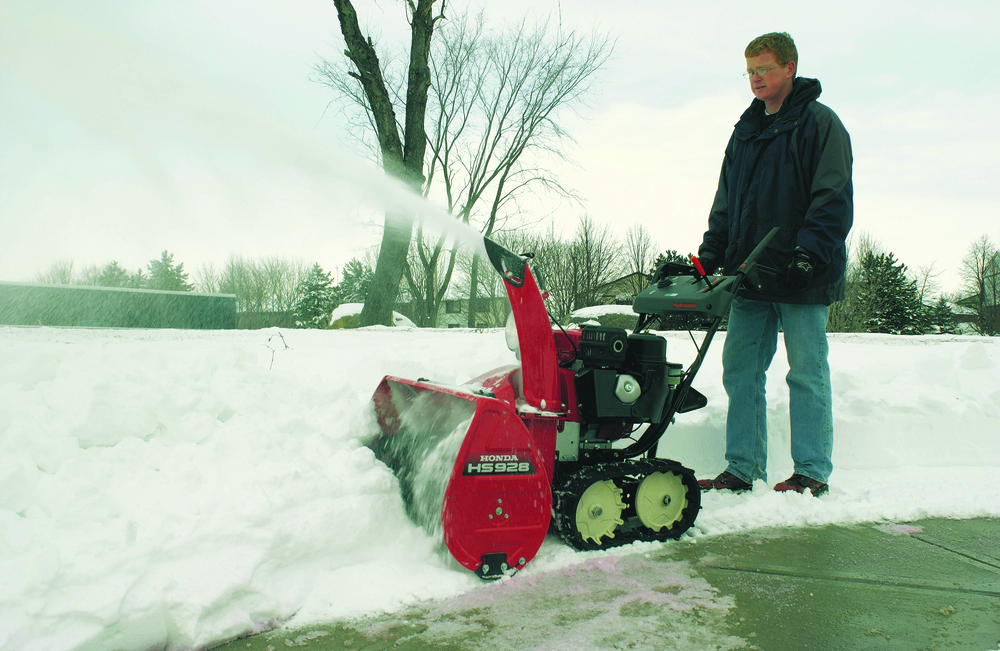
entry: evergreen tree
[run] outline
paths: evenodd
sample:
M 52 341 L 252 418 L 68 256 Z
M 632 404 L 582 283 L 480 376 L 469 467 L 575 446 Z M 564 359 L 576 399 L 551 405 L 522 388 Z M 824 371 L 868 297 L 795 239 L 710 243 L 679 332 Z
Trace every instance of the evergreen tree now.
M 691 264 L 690 253 L 687 257 L 680 254 L 675 250 L 668 250 L 664 253 L 659 253 L 655 260 L 654 260 L 650 274 L 655 274 L 656 270 L 663 264 L 670 262 L 685 264 Z
M 924 334 L 928 329 L 928 317 L 927 310 L 919 300 L 916 281 L 907 279 L 905 265 L 895 259 L 892 253 L 877 253 L 870 251 L 863 254 L 860 260 L 859 286 L 858 293 L 859 299 L 866 309 L 866 331 L 874 333 L 903 334 Z
M 935 326 L 940 329 L 940 333 L 945 334 L 956 334 L 958 330 L 956 321 L 950 305 L 942 295 L 931 307 L 928 312 L 928 318 L 931 326 Z
M 102 268 L 96 279 L 96 286 L 118 288 L 128 286 L 129 280 L 129 273 L 116 262 L 118 261 L 113 261 Z
M 676 314 L 664 314 L 657 318 L 655 328 L 666 331 L 703 330 L 711 322 L 711 318 L 700 315 Z M 650 276 L 655 278 L 656 272 L 662 265 L 669 263 L 688 265 L 692 264 L 690 252 L 687 256 L 682 255 L 676 250 L 668 250 L 658 255 L 654 261 Z M 726 331 L 728 323 L 728 315 L 719 328 Z M 716 273 L 721 273 L 721 267 Z
M 364 303 L 367 297 L 370 286 L 375 274 L 372 269 L 356 259 L 353 259 L 344 266 L 341 283 L 335 288 L 333 296 L 335 306 L 344 303 Z
M 298 290 L 300 297 L 293 310 L 296 326 L 304 328 L 324 328 L 329 324 L 330 316 L 334 306 L 334 295 L 333 281 L 329 272 L 324 272 L 317 262 L 305 278 L 299 283 Z
M 145 288 L 156 290 L 179 291 L 193 291 L 193 285 L 187 283 L 188 274 L 183 271 L 183 263 L 173 265 L 173 255 L 164 249 L 159 260 L 151 260 L 147 266 L 149 274 L 145 284 Z
M 139 289 L 146 288 L 148 283 L 149 277 L 145 274 L 141 268 L 138 268 L 134 274 L 130 274 L 127 279 L 124 287 L 135 289 Z

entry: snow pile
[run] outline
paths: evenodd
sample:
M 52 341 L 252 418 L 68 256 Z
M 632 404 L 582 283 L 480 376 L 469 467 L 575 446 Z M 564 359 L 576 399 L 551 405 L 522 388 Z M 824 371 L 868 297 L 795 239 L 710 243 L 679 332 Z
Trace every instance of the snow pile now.
M 360 315 L 364 306 L 364 303 L 343 303 L 336 307 L 333 311 L 330 318 L 330 324 L 334 324 L 345 317 L 351 316 Z M 397 312 L 393 311 L 393 326 L 400 327 L 413 328 L 417 327 L 409 318 Z
M 407 519 L 394 476 L 359 442 L 373 430 L 370 396 L 383 374 L 458 383 L 515 360 L 499 332 L 374 329 L 359 331 L 246 331 L 224 332 L 3 328 L 0 336 L 0 649 L 192 649 L 291 619 L 296 625 L 399 608 L 420 599 L 456 596 L 479 586 L 479 580 L 440 553 L 437 540 Z M 834 335 L 831 339 L 836 438 L 831 494 L 821 499 L 773 493 L 762 483 L 748 495 L 707 494 L 692 537 L 772 525 L 899 521 L 927 516 L 964 517 L 1000 514 L 1000 343 L 985 338 Z M 725 398 L 721 385 L 721 333 L 695 384 L 711 401 L 706 409 L 679 417 L 660 445 L 660 454 L 680 460 L 705 477 L 723 469 Z M 770 368 L 771 484 L 790 474 L 784 358 L 780 351 Z M 551 537 L 521 575 L 540 582 L 545 572 L 602 556 L 578 554 Z M 687 333 L 668 333 L 668 359 L 688 363 L 695 354 Z
M 638 316 L 633 309 L 631 305 L 599 305 L 579 309 L 574 311 L 570 316 L 572 318 L 582 319 L 591 318 L 595 319 L 601 316 L 609 314 L 619 314 L 634 317 Z

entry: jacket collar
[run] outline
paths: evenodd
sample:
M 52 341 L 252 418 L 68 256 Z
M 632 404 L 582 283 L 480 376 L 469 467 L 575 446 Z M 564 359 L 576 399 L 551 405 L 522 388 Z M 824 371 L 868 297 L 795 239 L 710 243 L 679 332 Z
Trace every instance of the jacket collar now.
M 816 100 L 822 92 L 821 85 L 818 79 L 798 77 L 794 80 L 792 90 L 785 99 L 778 114 L 776 123 L 797 119 L 809 103 Z M 764 114 L 765 104 L 762 100 L 754 98 L 735 126 L 738 135 L 743 138 L 748 138 L 759 135 L 761 119 Z

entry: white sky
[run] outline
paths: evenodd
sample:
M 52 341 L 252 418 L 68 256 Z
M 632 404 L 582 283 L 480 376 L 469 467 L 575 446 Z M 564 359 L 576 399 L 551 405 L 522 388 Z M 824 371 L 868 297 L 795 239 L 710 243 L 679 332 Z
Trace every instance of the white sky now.
M 330 0 L 243 1 L 145 0 L 46 1 L 0 0 L 0 280 L 28 280 L 57 260 L 73 259 L 77 268 L 116 260 L 134 270 L 169 248 L 191 273 L 208 261 L 220 266 L 230 254 L 289 256 L 335 268 L 379 241 L 377 203 L 386 192 L 371 164 L 353 154 L 339 116 L 325 113 L 332 92 L 309 80 L 318 57 L 337 57 L 343 46 Z M 539 219 L 551 218 L 568 234 L 584 211 L 623 234 L 637 220 L 649 226 L 661 248 L 694 251 L 701 240 L 728 134 L 752 96 L 742 74 L 745 43 L 763 32 L 790 31 L 800 50 L 800 74 L 822 80 L 824 101 L 838 113 L 852 135 L 855 159 L 855 229 L 867 232 L 913 269 L 934 264 L 944 290 L 958 289 L 961 260 L 972 241 L 985 233 L 1000 242 L 996 119 L 999 6 L 996 2 L 905 2 L 773 3 L 764 9 L 733 2 L 680 3 L 633 1 L 608 10 L 608 3 L 580 0 L 561 3 L 563 25 L 599 26 L 618 36 L 618 49 L 589 108 L 565 122 L 577 140 L 577 169 L 563 170 L 563 180 L 586 197 L 586 207 L 538 203 L 533 206 Z M 387 44 L 406 31 L 401 2 L 356 2 L 364 21 L 377 26 Z M 494 19 L 561 9 L 557 0 L 489 3 Z

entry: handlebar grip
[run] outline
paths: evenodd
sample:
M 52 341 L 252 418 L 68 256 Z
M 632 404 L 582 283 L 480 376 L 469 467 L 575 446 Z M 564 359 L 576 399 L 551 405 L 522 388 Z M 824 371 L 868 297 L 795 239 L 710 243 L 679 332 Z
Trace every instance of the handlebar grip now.
M 757 260 L 763 252 L 771 240 L 776 236 L 780 229 L 774 226 L 748 256 L 738 270 L 745 275 L 755 266 Z

